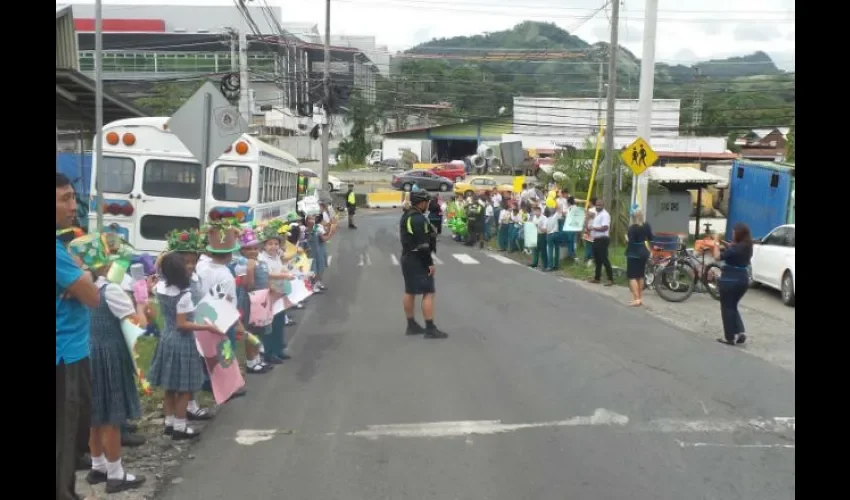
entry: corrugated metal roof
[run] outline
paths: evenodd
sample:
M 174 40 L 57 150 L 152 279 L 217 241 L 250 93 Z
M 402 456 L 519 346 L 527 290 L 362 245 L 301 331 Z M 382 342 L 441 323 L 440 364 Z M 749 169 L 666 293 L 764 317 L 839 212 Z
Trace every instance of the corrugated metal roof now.
M 724 181 L 722 177 L 692 168 L 658 167 L 651 167 L 647 169 L 647 175 L 649 180 L 666 184 L 699 184 L 712 185 L 720 183 Z
M 57 4 L 56 7 L 56 19 L 60 18 L 68 13 L 70 13 L 72 9 L 72 5 L 61 5 Z

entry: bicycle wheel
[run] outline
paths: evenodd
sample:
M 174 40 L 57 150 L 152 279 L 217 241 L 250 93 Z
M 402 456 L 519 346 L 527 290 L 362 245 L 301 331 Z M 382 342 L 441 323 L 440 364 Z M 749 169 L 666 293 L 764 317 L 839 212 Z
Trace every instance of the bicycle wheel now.
M 681 259 L 680 261 L 673 262 L 659 270 L 654 281 L 654 290 L 663 299 L 670 302 L 681 302 L 688 299 L 693 293 L 695 289 L 697 274 L 695 267 L 690 263 Z
M 713 299 L 718 300 L 720 299 L 719 282 L 722 272 L 719 265 L 713 263 L 706 266 L 701 277 L 701 282 Z
M 652 260 L 648 260 L 646 265 L 644 279 L 644 289 L 647 289 L 653 286 L 654 281 L 657 270 L 657 265 Z

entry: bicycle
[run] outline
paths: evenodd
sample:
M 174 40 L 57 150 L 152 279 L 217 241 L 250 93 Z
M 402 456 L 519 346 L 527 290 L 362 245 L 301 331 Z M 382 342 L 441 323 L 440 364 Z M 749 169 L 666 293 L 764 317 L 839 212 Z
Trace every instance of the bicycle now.
M 719 265 L 715 263 L 705 264 L 705 254 L 712 249 L 705 247 L 701 248 L 701 259 L 697 259 L 694 255 L 689 252 L 685 244 L 681 244 L 677 251 L 664 266 L 658 269 L 654 278 L 654 289 L 661 298 L 670 302 L 681 302 L 688 299 L 699 285 L 703 286 L 714 300 L 719 300 L 720 295 L 718 285 L 722 273 Z M 671 292 L 681 293 L 680 296 L 672 295 Z

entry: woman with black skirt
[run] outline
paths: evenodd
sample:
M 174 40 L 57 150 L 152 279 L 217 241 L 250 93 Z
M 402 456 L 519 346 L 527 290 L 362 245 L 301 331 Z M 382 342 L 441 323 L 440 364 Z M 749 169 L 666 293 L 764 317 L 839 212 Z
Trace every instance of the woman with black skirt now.
M 428 216 L 429 222 L 437 229 L 437 234 L 441 234 L 443 214 L 442 211 L 440 201 L 437 197 L 433 197 L 430 202 L 428 209 Z
M 721 251 L 720 246 L 715 246 L 713 250 L 715 260 L 723 261 L 722 274 L 718 285 L 720 296 L 721 317 L 724 331 L 724 339 L 716 339 L 722 343 L 733 345 L 745 344 L 747 338 L 741 316 L 737 306 L 749 288 L 749 275 L 748 270 L 753 252 L 753 245 L 750 228 L 746 224 L 738 222 L 733 228 L 733 242 L 729 244 L 720 241 L 720 245 L 727 247 Z
M 632 295 L 632 299 L 629 305 L 635 307 L 642 305 L 646 265 L 650 255 L 647 243 L 653 239 L 651 227 L 645 221 L 643 212 L 639 209 L 635 209 L 631 216 L 631 223 L 627 234 L 628 244 L 626 249 L 627 265 L 627 277 L 629 281 L 629 287 Z

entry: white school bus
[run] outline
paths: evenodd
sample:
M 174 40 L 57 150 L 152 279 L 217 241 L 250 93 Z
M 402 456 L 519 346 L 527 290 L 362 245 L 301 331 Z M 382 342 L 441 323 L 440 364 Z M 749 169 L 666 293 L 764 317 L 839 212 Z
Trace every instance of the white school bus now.
M 100 169 L 103 176 L 104 226 L 120 234 L 139 251 L 158 252 L 166 248 L 165 235 L 173 229 L 197 228 L 206 221 L 199 220 L 200 200 L 204 196 L 208 219 L 234 216 L 245 222 L 260 221 L 285 215 L 296 208 L 298 185 L 299 163 L 294 156 L 248 135 L 243 135 L 207 169 L 206 193 L 201 192 L 201 165 L 177 137 L 167 129 L 168 117 L 146 117 L 115 121 L 105 126 L 101 135 L 103 141 L 103 157 L 102 166 L 93 162 L 89 227 L 94 228 L 96 223 L 96 177 Z

